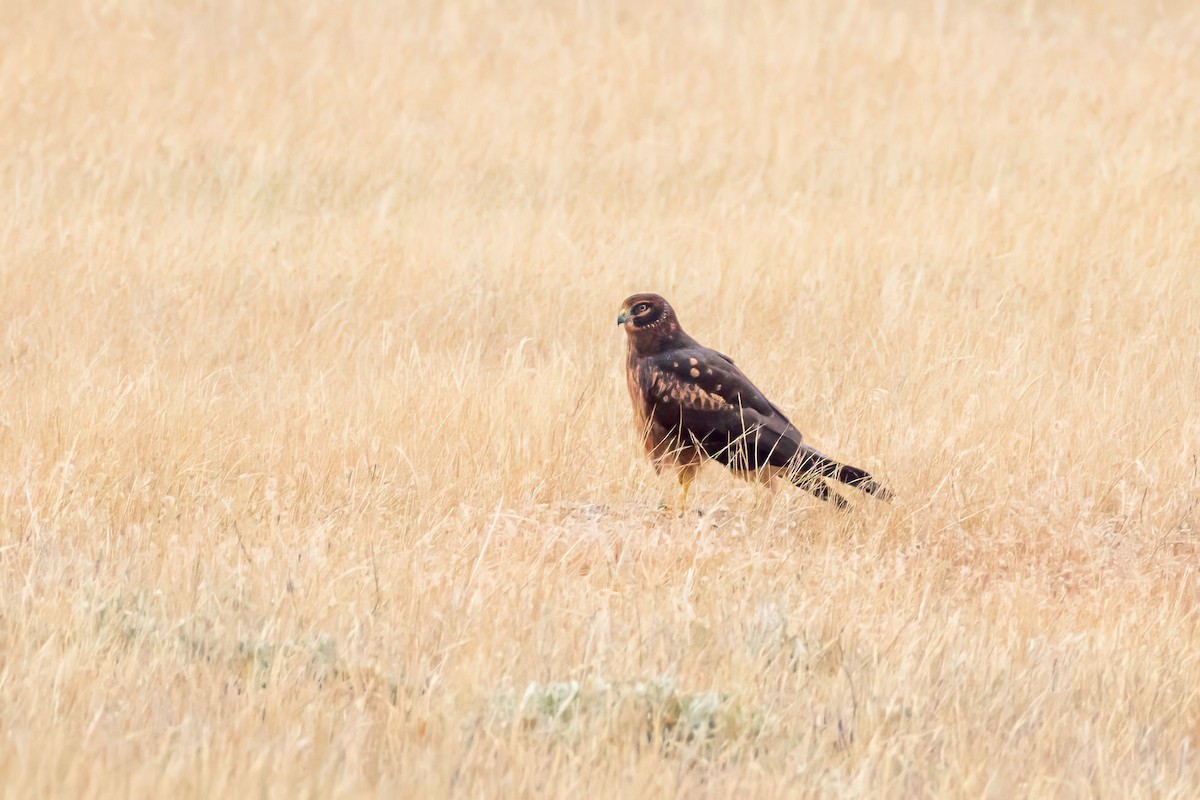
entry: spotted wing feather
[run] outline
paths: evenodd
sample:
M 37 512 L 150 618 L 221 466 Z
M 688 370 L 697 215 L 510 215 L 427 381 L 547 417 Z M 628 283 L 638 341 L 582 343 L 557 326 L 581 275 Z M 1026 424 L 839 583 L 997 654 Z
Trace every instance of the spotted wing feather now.
M 798 483 L 817 475 L 831 477 L 883 497 L 887 493 L 866 471 L 836 462 L 803 442 L 803 437 L 786 416 L 725 355 L 701 346 L 659 353 L 642 361 L 639 377 L 649 416 L 676 446 L 695 446 L 716 461 L 741 470 L 788 469 Z
M 699 347 L 672 351 L 646 359 L 643 366 L 642 384 L 655 422 L 681 443 L 698 445 L 708 456 L 724 463 L 742 462 L 741 466 L 752 469 L 786 466 L 802 447 L 802 436 L 780 410 L 725 356 L 709 349 Z

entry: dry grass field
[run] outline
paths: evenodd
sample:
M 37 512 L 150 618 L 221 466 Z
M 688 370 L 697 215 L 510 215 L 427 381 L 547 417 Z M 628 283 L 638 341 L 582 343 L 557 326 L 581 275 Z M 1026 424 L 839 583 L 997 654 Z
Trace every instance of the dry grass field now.
M 0 3 L 0 793 L 5 797 L 728 797 L 1197 797 L 1200 782 L 1200 12 L 1191 3 L 941 2 L 167 2 Z M 668 295 L 691 334 L 731 355 L 821 449 L 877 472 L 898 494 L 891 506 L 848 492 L 856 508 L 843 515 L 801 492 L 751 487 L 709 466 L 683 515 L 660 508 L 676 488 L 655 476 L 639 450 L 624 386 L 620 300 L 645 289 Z

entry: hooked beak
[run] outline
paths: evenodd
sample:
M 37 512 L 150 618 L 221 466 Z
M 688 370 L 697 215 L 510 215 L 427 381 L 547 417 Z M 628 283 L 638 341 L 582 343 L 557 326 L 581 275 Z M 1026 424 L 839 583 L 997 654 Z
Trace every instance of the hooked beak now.
M 624 324 L 628 321 L 629 317 L 628 309 L 622 309 L 619 314 L 617 318 L 617 325 L 619 326 Z

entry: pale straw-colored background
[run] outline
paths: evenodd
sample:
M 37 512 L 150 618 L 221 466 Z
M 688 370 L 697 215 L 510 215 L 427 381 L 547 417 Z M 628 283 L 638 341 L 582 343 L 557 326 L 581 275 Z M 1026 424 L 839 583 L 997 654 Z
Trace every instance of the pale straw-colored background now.
M 1200 790 L 1200 289 L 1200 15 L 1191 3 L 1010 2 L 449 2 L 15 2 L 0 4 L 0 778 L 6 797 L 647 796 L 1195 796 Z M 820 448 L 877 472 L 898 494 L 891 507 L 854 494 L 855 512 L 839 515 L 798 491 L 753 489 L 712 467 L 700 476 L 689 515 L 659 511 L 675 489 L 652 475 L 632 432 L 616 311 L 627 293 L 662 291 L 698 339 L 730 354 Z

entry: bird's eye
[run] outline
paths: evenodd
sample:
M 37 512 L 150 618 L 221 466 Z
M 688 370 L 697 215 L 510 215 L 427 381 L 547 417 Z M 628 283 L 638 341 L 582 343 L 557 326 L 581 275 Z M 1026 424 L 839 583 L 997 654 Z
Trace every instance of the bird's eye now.
M 640 314 L 648 310 L 649 307 L 647 303 L 639 303 L 633 307 L 633 314 Z

